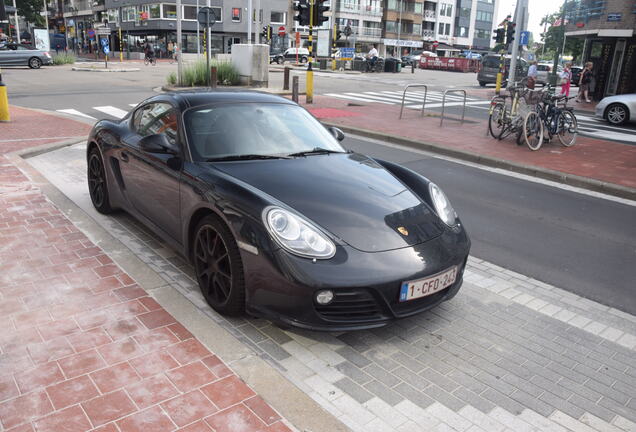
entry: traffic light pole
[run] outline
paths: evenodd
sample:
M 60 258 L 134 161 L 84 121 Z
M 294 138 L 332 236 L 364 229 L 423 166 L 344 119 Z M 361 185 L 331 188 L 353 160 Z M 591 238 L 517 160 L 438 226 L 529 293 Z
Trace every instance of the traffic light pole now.
M 333 34 L 332 39 L 333 37 L 332 46 L 332 70 L 335 71 L 336 69 L 336 61 L 335 56 L 336 50 L 337 30 L 336 18 L 335 18 L 334 14 L 332 14 Z
M 308 49 L 309 53 L 307 74 L 306 79 L 306 104 L 313 104 L 313 71 L 312 67 L 313 59 L 313 37 L 314 11 L 313 13 L 315 0 L 309 0 L 310 21 L 309 24 Z
M 509 77 L 508 83 L 509 87 L 514 85 L 515 80 L 516 76 L 516 71 L 517 59 L 519 48 L 519 43 L 512 40 L 513 45 L 512 48 L 511 57 Z M 526 3 L 526 0 L 520 0 L 517 4 L 516 14 L 514 20 L 515 23 L 522 23 L 522 12 Z
M 496 94 L 499 95 L 501 89 L 503 77 L 503 73 L 505 66 L 505 52 L 507 51 L 503 47 L 500 51 L 500 66 L 498 74 L 497 72 L 496 85 Z M 504 23 L 504 35 L 507 30 L 508 23 L 506 20 Z

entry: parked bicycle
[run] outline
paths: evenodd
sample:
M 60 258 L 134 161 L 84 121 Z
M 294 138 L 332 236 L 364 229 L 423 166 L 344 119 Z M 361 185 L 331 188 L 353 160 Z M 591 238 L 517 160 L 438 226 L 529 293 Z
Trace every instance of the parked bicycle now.
M 544 93 L 542 101 L 536 105 L 535 109 L 529 112 L 525 118 L 523 128 L 523 134 L 525 142 L 531 150 L 536 151 L 540 149 L 545 139 L 549 142 L 555 135 L 561 144 L 566 147 L 570 147 L 575 144 L 578 133 L 578 123 L 572 107 L 567 107 L 567 101 L 575 97 L 567 97 L 564 95 L 554 96 L 550 90 Z
M 526 114 L 521 112 L 520 107 L 521 101 L 529 91 L 526 87 L 525 79 L 515 83 L 515 85 L 509 88 L 510 96 L 506 95 L 498 95 L 493 98 L 489 112 L 488 129 L 492 137 L 501 140 L 512 134 L 516 134 L 516 141 L 518 145 L 523 145 L 522 136 L 523 122 Z M 509 108 L 507 102 L 509 97 L 511 101 Z

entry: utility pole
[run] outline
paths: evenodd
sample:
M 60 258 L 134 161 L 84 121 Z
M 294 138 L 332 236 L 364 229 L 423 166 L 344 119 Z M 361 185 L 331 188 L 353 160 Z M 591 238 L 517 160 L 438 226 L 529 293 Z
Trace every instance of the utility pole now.
M 248 25 L 248 44 L 251 45 L 252 43 L 252 24 L 253 14 L 252 10 L 253 10 L 252 0 L 248 0 L 248 19 L 247 17 Z
M 199 60 L 200 54 L 200 25 L 198 19 L 197 20 L 197 60 Z M 197 18 L 198 18 L 199 8 L 199 0 L 197 0 L 196 3 Z
M 17 38 L 17 42 L 20 43 L 20 31 L 18 17 L 16 2 L 16 0 L 13 0 L 13 6 L 15 10 L 14 16 L 15 20 L 15 26 Z
M 315 0 L 309 0 L 309 10 L 310 16 L 308 42 L 308 48 L 309 52 L 308 65 L 306 80 L 306 104 L 310 104 L 313 103 L 313 71 L 312 67 L 313 59 L 313 36 L 314 14 Z
M 511 54 L 511 58 L 509 76 L 508 83 L 508 87 L 514 86 L 516 75 L 516 71 L 517 59 L 519 48 L 520 35 L 519 34 L 518 39 L 514 39 Z M 514 20 L 515 23 L 521 23 L 523 19 L 522 17 L 526 0 L 519 0 L 517 4 Z
M 399 0 L 399 16 L 398 25 L 397 40 L 396 45 L 397 43 L 396 49 L 398 52 L 397 56 L 394 57 L 398 58 L 401 58 L 400 51 L 401 51 L 400 46 L 401 29 L 402 13 L 402 0 Z
M 557 80 L 557 68 L 561 54 L 560 45 L 557 45 L 553 64 L 552 72 L 550 75 L 550 85 L 556 86 Z M 564 0 L 561 16 L 560 31 L 561 29 L 561 37 L 565 40 L 565 22 L 566 8 L 567 2 Z M 565 45 L 563 41 L 563 49 Z
M 208 62 L 211 58 L 211 26 L 208 25 L 205 29 L 206 55 Z M 207 0 L 207 7 L 210 7 L 211 3 L 211 0 Z M 209 64 L 208 66 L 208 71 L 209 69 Z
M 261 2 L 260 0 L 256 0 L 255 10 L 254 15 L 255 28 L 258 28 L 260 23 L 260 12 Z M 256 43 L 260 44 L 261 40 L 260 33 L 255 32 L 256 39 Z
M 177 82 L 179 86 L 183 86 L 182 61 L 182 4 L 181 0 L 176 0 L 177 16 L 177 42 L 175 52 L 177 56 Z

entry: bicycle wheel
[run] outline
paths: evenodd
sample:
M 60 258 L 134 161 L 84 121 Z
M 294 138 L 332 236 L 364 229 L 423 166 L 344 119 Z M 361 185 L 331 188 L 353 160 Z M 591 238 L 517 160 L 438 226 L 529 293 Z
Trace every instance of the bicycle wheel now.
M 488 124 L 488 128 L 489 132 L 493 138 L 498 138 L 503 127 L 503 122 L 505 107 L 502 103 L 497 103 L 492 109 L 492 111 L 489 116 Z
M 156 66 L 156 58 L 153 57 L 150 61 L 152 65 L 152 66 Z
M 543 138 L 544 132 L 543 123 L 538 113 L 534 111 L 530 111 L 526 116 L 523 127 L 523 133 L 525 141 L 527 145 L 530 149 L 534 151 L 539 150 L 543 142 Z
M 149 60 L 146 56 L 146 58 L 144 58 L 144 65 L 145 65 L 147 66 L 149 62 Z
M 577 122 L 576 118 L 572 112 L 567 110 L 561 112 L 558 123 L 558 130 L 557 135 L 559 140 L 562 145 L 566 147 L 570 147 L 575 144 L 578 133 L 578 129 Z

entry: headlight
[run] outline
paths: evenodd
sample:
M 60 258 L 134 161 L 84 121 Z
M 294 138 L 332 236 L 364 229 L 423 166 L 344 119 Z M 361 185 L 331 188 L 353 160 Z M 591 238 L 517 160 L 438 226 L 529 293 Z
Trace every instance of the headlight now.
M 269 231 L 280 245 L 291 253 L 305 257 L 321 259 L 327 259 L 332 257 L 335 253 L 335 246 L 332 241 L 328 238 L 319 230 L 306 220 L 286 210 L 276 207 L 269 207 L 264 212 L 266 225 Z
M 450 202 L 445 195 L 441 189 L 435 184 L 431 182 L 429 185 L 429 190 L 432 202 L 438 215 L 442 220 L 445 223 L 450 226 L 456 225 L 456 221 L 457 215 Z

